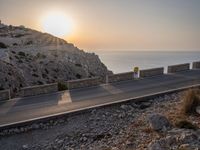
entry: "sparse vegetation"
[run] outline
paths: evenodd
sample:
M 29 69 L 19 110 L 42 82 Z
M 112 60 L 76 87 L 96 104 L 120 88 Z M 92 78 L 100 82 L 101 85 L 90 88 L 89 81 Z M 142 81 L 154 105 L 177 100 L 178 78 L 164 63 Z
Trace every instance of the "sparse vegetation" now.
M 59 71 L 58 68 L 54 68 L 56 69 L 51 69 L 56 73 Z
M 64 83 L 58 82 L 58 90 L 61 91 L 69 89 L 68 88 L 66 84 Z
M 76 74 L 76 78 L 79 79 L 81 79 L 82 76 L 80 74 Z
M 47 57 L 43 54 L 39 53 L 37 53 L 36 57 L 38 58 L 42 58 L 43 59 Z
M 83 66 L 80 64 L 75 64 L 76 66 L 81 67 Z
M 46 69 L 45 67 L 45 71 L 48 75 L 49 73 L 48 69 Z
M 0 48 L 6 48 L 9 47 L 4 44 L 5 43 L 0 42 Z
M 13 46 L 18 46 L 18 44 L 17 43 L 13 43 Z
M 23 61 L 22 60 L 18 60 L 18 63 L 23 63 Z
M 42 74 L 43 79 L 44 78 L 45 78 L 49 77 L 45 74 Z
M 31 70 L 34 72 L 37 72 L 37 68 L 35 68 Z
M 20 59 L 16 54 L 15 57 L 16 59 Z
M 51 61 L 48 62 L 50 63 L 55 63 L 55 62 L 51 60 Z
M 28 45 L 34 44 L 33 43 L 33 41 L 29 41 L 25 44 Z
M 182 109 L 183 110 L 181 110 L 183 114 L 188 114 L 195 113 L 195 109 L 199 104 L 200 106 L 200 90 L 198 89 L 192 89 L 194 90 L 190 89 L 192 90 L 187 91 L 184 96 L 183 98 Z
M 38 81 L 36 82 L 40 85 L 44 84 L 42 83 L 44 82 Z
M 151 128 L 147 127 L 148 128 L 144 128 L 143 131 L 144 132 L 149 134 L 153 132 L 153 130 Z
M 18 51 L 18 55 L 25 57 L 27 55 L 25 53 L 20 51 L 19 53 Z
M 18 34 L 13 37 L 19 38 L 25 36 L 25 34 Z
M 40 76 L 36 74 L 32 74 L 32 76 L 37 77 L 38 77 Z
M 58 57 L 58 55 L 56 54 L 54 54 L 54 57 Z
M 191 129 L 195 130 L 199 128 L 198 127 L 194 125 L 190 122 L 186 120 L 182 119 L 184 120 L 178 120 L 175 122 L 175 126 L 179 128 Z

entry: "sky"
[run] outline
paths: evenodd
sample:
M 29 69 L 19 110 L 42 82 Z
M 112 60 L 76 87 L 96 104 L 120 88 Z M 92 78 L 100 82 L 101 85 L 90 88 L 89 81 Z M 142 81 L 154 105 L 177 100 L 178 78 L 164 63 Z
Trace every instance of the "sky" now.
M 44 32 L 41 21 L 42 17 L 53 12 L 61 12 L 67 16 L 72 23 L 72 27 L 70 33 L 64 37 L 68 42 L 73 43 L 80 48 L 91 51 L 104 50 L 200 50 L 200 0 L 0 0 L 0 18 L 4 24 L 21 25 Z

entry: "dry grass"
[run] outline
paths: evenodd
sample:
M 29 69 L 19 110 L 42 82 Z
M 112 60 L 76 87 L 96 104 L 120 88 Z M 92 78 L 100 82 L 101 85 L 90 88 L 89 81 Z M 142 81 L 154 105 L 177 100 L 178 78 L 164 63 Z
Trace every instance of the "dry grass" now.
M 179 128 L 189 129 L 193 129 L 194 130 L 198 129 L 198 126 L 195 125 L 191 122 L 187 120 L 181 119 L 179 120 L 178 118 L 175 123 L 175 126 Z
M 198 89 L 191 89 L 186 92 L 185 93 L 183 99 L 181 111 L 181 113 L 185 115 L 193 113 L 195 113 L 195 110 L 198 105 L 200 105 L 200 90 Z
M 142 131 L 148 134 L 149 134 L 153 132 L 155 132 L 149 127 L 142 129 Z
M 196 118 L 195 112 L 196 114 L 196 108 L 199 104 L 200 106 L 200 90 L 198 89 L 191 89 L 183 93 L 181 101 L 176 105 L 172 106 L 170 110 L 168 111 L 167 111 L 166 115 L 170 121 L 174 126 L 179 128 L 194 129 L 194 130 L 199 128 L 199 125 L 194 123 L 192 120 L 194 119 L 192 118 Z M 190 115 L 193 114 L 195 115 Z

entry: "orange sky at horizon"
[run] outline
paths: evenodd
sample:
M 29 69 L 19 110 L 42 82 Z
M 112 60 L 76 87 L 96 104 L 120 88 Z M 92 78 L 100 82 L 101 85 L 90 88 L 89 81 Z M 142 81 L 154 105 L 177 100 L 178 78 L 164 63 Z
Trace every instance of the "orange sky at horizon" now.
M 41 18 L 45 15 L 52 12 L 60 12 L 69 17 L 72 21 L 73 26 L 69 34 L 63 37 L 64 39 L 80 48 L 87 51 L 106 50 L 200 50 L 200 23 L 199 19 L 200 15 L 200 1 L 192 0 L 189 2 L 186 0 L 171 0 L 167 1 L 159 0 L 152 0 L 151 2 L 147 0 L 129 0 L 125 1 L 117 0 L 101 0 L 103 1 L 95 0 L 72 0 L 57 0 L 59 1 L 45 0 L 41 1 L 37 0 L 33 1 L 19 0 L 17 2 L 14 0 L 1 0 L 0 5 L 0 18 L 5 24 L 22 25 L 44 32 L 46 31 L 42 28 Z

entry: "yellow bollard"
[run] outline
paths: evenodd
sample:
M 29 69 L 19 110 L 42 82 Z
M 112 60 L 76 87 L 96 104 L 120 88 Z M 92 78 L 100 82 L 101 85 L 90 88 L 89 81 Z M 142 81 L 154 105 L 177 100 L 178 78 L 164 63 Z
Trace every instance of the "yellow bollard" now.
M 133 72 L 134 70 L 134 77 L 135 79 L 139 78 L 139 67 L 134 67 Z

